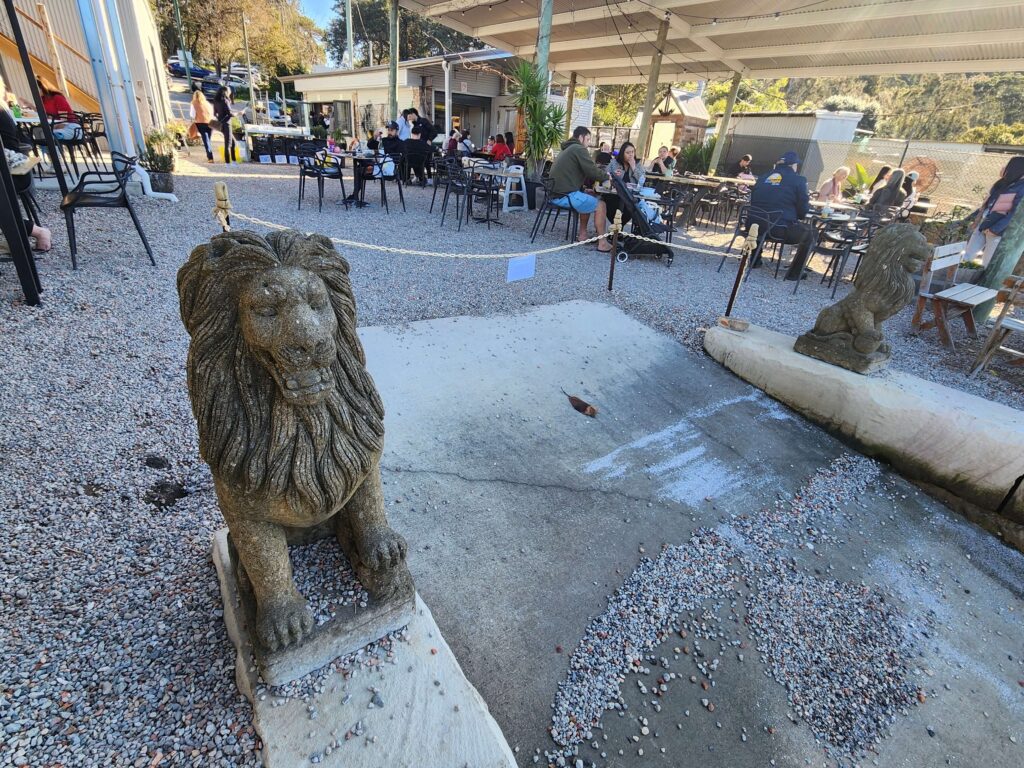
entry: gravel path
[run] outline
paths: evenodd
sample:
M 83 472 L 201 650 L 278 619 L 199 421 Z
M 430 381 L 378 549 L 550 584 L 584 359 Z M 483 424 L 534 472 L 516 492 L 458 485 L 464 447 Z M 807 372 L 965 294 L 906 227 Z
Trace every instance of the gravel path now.
M 54 250 L 39 259 L 44 305 L 25 308 L 10 264 L 0 266 L 0 324 L 5 342 L 0 362 L 0 520 L 11 541 L 0 561 L 0 765 L 149 766 L 161 755 L 160 765 L 247 766 L 257 761 L 249 708 L 234 686 L 232 648 L 222 625 L 217 580 L 208 554 L 212 532 L 221 525 L 208 470 L 198 459 L 195 430 L 184 386 L 185 334 L 178 317 L 174 275 L 191 248 L 218 231 L 211 217 L 213 180 L 226 176 L 237 211 L 325 234 L 383 244 L 465 251 L 527 251 L 531 216 L 512 214 L 506 227 L 464 226 L 462 232 L 426 213 L 431 190 L 408 190 L 408 213 L 340 209 L 331 188 L 322 214 L 309 203 L 295 211 L 295 169 L 186 164 L 176 180 L 180 204 L 139 199 L 139 211 L 159 264 L 150 268 L 125 211 L 92 210 L 78 215 L 80 270 L 70 271 L 66 238 L 54 193 L 37 195 L 54 232 Z M 391 324 L 462 314 L 502 313 L 569 299 L 609 301 L 698 350 L 701 330 L 725 307 L 733 266 L 716 275 L 711 256 L 680 256 L 671 269 L 649 260 L 619 266 L 614 294 L 604 291 L 607 261 L 591 250 L 540 258 L 535 279 L 507 285 L 502 261 L 444 260 L 349 251 L 362 325 Z M 1021 378 L 1000 365 L 974 383 L 963 378 L 973 344 L 954 355 L 943 353 L 933 338 L 905 339 L 906 312 L 890 326 L 897 366 L 1022 408 Z M 812 280 L 792 299 L 783 284 L 759 273 L 744 288 L 739 314 L 791 334 L 809 327 L 828 294 Z

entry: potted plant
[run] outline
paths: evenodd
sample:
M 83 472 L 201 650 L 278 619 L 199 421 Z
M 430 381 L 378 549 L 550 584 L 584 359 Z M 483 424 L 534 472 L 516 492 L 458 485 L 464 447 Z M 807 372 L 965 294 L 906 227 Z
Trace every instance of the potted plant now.
M 175 168 L 177 138 L 173 133 L 163 130 L 154 129 L 148 132 L 145 137 L 145 151 L 140 159 L 140 164 L 148 171 L 152 188 L 156 192 L 173 193 L 173 172 Z
M 844 191 L 845 196 L 852 198 L 855 202 L 866 201 L 868 196 L 868 191 L 873 178 L 867 171 L 861 163 L 855 163 L 847 179 L 846 189 Z
M 512 76 L 511 91 L 514 97 L 514 104 L 523 114 L 527 135 L 523 153 L 527 160 L 526 177 L 528 207 L 534 210 L 536 203 L 536 193 L 549 152 L 565 137 L 565 110 L 560 106 L 552 104 L 547 100 L 548 82 L 546 73 L 541 73 L 533 64 L 523 61 L 516 68 Z

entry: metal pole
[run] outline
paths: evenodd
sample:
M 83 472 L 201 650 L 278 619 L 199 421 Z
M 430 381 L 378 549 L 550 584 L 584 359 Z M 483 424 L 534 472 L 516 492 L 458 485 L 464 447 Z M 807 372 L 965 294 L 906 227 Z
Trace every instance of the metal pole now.
M 250 107 L 253 117 L 254 123 L 259 124 L 259 120 L 254 98 L 255 86 L 252 68 L 248 38 L 247 31 L 247 17 L 243 12 L 242 17 L 243 41 L 245 51 L 247 71 L 249 86 L 249 101 Z
M 652 57 L 647 88 L 637 143 L 638 158 L 648 157 L 649 151 L 651 114 L 654 108 L 656 95 L 658 89 L 663 52 L 665 48 L 669 26 L 669 15 L 665 14 L 660 24 L 655 51 Z
M 399 11 L 398 0 L 391 0 L 390 5 L 389 31 L 390 35 L 389 80 L 389 101 L 390 119 L 397 120 L 398 116 L 398 95 L 397 91 L 398 83 L 399 47 Z
M 725 313 L 725 317 L 729 317 L 733 308 L 736 299 L 742 282 L 748 261 L 752 254 L 756 252 L 759 233 L 759 227 L 756 223 L 750 225 L 741 253 L 741 259 L 739 267 L 730 296 Z
M 537 43 L 534 62 L 538 71 L 542 73 L 547 72 L 549 55 L 554 0 L 540 0 Z
M 741 73 L 737 72 L 733 77 L 732 84 L 723 115 L 716 133 L 716 140 L 708 170 L 708 175 L 715 175 L 725 143 L 728 129 L 742 77 Z
M 572 117 L 577 78 L 577 72 L 571 72 L 566 98 L 566 134 L 571 136 L 572 130 Z
M 354 70 L 355 66 L 354 39 L 352 16 L 352 0 L 345 0 L 346 44 L 346 50 L 349 60 L 349 68 Z
M 46 114 L 35 78 L 30 55 L 27 48 L 13 0 L 3 0 L 11 30 L 18 48 L 23 70 L 26 76 L 37 114 L 40 118 L 40 124 L 62 196 L 67 195 L 68 189 L 60 163 L 60 156 L 52 132 L 50 123 L 46 118 Z
M 619 236 L 622 228 L 622 210 L 617 210 L 613 221 L 611 246 L 608 285 L 607 289 L 609 292 L 613 290 L 613 286 L 615 266 L 617 260 Z
M 442 63 L 445 79 L 445 100 L 444 104 L 445 116 L 445 126 L 444 141 L 447 142 L 451 131 L 452 117 L 451 65 L 451 61 L 445 60 Z
M 64 69 L 59 55 L 59 51 L 53 31 L 47 9 L 44 3 L 38 1 L 36 6 L 42 28 L 47 40 L 52 65 L 57 78 L 58 85 L 63 93 L 69 93 L 69 90 Z
M 185 60 L 183 63 L 185 69 L 189 92 L 191 93 L 193 85 L 190 69 L 191 69 L 191 57 L 186 47 L 179 5 L 179 0 L 172 0 L 175 14 L 177 28 L 182 54 Z

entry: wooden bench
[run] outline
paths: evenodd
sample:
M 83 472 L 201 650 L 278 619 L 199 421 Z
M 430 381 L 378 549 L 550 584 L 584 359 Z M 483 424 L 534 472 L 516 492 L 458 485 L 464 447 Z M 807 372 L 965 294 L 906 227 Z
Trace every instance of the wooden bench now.
M 972 312 L 977 306 L 998 297 L 996 290 L 968 283 L 956 284 L 956 277 L 966 243 L 960 242 L 936 247 L 932 256 L 923 264 L 919 293 L 911 326 L 913 335 L 933 327 L 937 328 L 941 344 L 954 351 L 955 345 L 949 333 L 949 323 L 958 317 L 962 318 L 968 333 L 974 338 L 978 337 Z M 946 282 L 950 286 L 933 294 L 931 287 L 934 275 L 946 272 Z M 933 321 L 921 322 L 929 300 L 932 307 Z
M 1013 332 L 1024 334 L 1024 321 L 1010 316 L 1015 307 L 1024 306 L 1024 277 L 1011 275 L 1004 280 L 1003 287 L 996 300 L 1003 303 L 1002 311 L 992 323 L 992 329 L 974 362 L 968 376 L 972 377 L 985 369 L 996 352 L 1003 352 L 1017 358 L 1011 365 L 1024 365 L 1024 351 L 1010 348 L 1002 345 Z

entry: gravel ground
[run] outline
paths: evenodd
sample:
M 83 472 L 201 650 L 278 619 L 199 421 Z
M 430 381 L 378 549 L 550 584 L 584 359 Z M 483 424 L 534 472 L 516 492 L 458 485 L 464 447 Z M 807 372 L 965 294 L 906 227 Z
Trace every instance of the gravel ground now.
M 843 761 L 875 748 L 898 713 L 917 701 L 917 690 L 908 680 L 920 630 L 894 607 L 892 598 L 878 588 L 806 574 L 786 549 L 813 550 L 833 540 L 830 521 L 879 478 L 878 466 L 870 459 L 846 454 L 818 472 L 796 496 L 752 514 L 739 516 L 715 529 L 698 529 L 686 545 L 666 547 L 655 559 L 645 559 L 610 599 L 607 609 L 590 626 L 570 659 L 568 679 L 560 686 L 553 705 L 552 737 L 564 749 L 544 754 L 548 765 L 563 766 L 580 759 L 578 745 L 591 740 L 604 712 L 628 709 L 619 687 L 632 672 L 651 677 L 653 666 L 658 675 L 653 684 L 636 679 L 642 694 L 655 696 L 650 705 L 660 713 L 659 699 L 684 674 L 671 671 L 670 661 L 650 653 L 669 637 L 681 638 L 673 656 L 693 659 L 708 697 L 700 702 L 712 714 L 722 694 L 712 691 L 716 672 L 725 657 L 743 662 L 748 635 L 740 629 L 738 614 L 746 612 L 746 622 L 769 675 L 786 688 L 791 707 L 835 759 Z M 648 723 L 639 721 L 636 742 L 649 735 Z
M 0 360 L 0 519 L 12 542 L 0 558 L 0 765 L 156 765 L 232 766 L 257 764 L 249 707 L 233 685 L 233 652 L 223 627 L 217 581 L 208 555 L 212 532 L 221 525 L 208 470 L 198 459 L 194 426 L 184 386 L 185 334 L 177 314 L 174 274 L 192 247 L 218 231 L 211 217 L 213 180 L 226 176 L 237 211 L 321 233 L 381 244 L 481 252 L 528 250 L 529 215 L 510 214 L 506 227 L 464 226 L 461 233 L 426 212 L 431 190 L 409 189 L 407 214 L 370 209 L 344 211 L 330 187 L 322 214 L 309 204 L 295 211 L 295 169 L 186 164 L 176 180 L 180 204 L 140 199 L 137 208 L 159 263 L 150 268 L 125 211 L 92 210 L 78 215 L 80 270 L 70 271 L 66 236 L 53 192 L 37 195 L 54 232 L 54 250 L 39 259 L 44 304 L 33 310 L 23 305 L 11 265 L 0 269 L 0 322 L 6 344 Z M 362 325 L 391 324 L 451 315 L 503 313 L 568 299 L 607 300 L 698 350 L 701 330 L 724 308 L 732 276 L 709 256 L 679 256 L 671 269 L 650 260 L 619 265 L 614 294 L 604 291 L 607 260 L 591 250 L 540 258 L 535 279 L 507 285 L 502 261 L 440 260 L 348 250 Z M 897 366 L 1022 408 L 1021 377 L 998 365 L 975 383 L 963 378 L 973 344 L 954 355 L 943 352 L 933 338 L 906 339 L 907 314 L 889 325 Z M 809 327 L 828 294 L 812 280 L 792 299 L 783 284 L 759 273 L 744 287 L 739 314 L 791 334 Z

